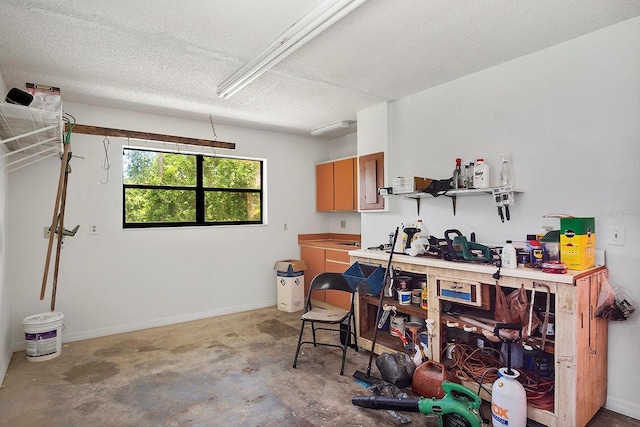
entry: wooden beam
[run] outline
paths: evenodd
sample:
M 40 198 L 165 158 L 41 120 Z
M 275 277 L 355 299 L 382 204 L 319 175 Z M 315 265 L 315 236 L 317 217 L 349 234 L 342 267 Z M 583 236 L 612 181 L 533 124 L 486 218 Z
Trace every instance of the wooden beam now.
M 235 149 L 235 143 L 177 136 L 134 131 L 94 126 L 78 124 L 73 126 L 72 133 L 118 137 L 131 138 L 141 140 L 155 141 L 191 145 L 230 149 Z M 65 127 L 65 131 L 68 130 L 68 123 Z

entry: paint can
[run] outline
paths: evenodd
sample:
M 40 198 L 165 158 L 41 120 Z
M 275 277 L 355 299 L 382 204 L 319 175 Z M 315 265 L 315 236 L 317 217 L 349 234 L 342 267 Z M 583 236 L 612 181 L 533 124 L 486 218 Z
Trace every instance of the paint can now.
M 398 293 L 398 300 L 400 305 L 409 305 L 411 304 L 411 300 L 412 290 L 399 290 Z
M 421 305 L 422 295 L 422 290 L 421 288 L 419 289 L 414 289 L 412 290 L 411 299 L 411 304 L 414 305 L 419 306 Z
M 390 328 L 391 329 L 390 334 L 397 337 L 404 337 L 405 331 L 405 324 L 407 320 L 407 316 L 403 315 L 391 315 Z M 401 335 L 393 331 L 394 329 L 398 331 Z
M 64 327 L 63 321 L 64 315 L 59 312 L 49 312 L 28 316 L 23 319 L 23 327 L 25 335 L 26 347 L 26 359 L 33 362 L 49 360 L 60 355 L 62 344 L 62 331 Z

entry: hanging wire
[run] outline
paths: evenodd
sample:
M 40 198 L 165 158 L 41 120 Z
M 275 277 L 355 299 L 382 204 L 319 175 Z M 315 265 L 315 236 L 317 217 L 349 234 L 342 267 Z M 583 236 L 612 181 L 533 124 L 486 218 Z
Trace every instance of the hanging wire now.
M 211 113 L 209 116 L 209 119 L 211 126 L 214 138 L 213 139 L 214 142 L 217 141 L 217 136 L 214 123 L 213 120 Z
M 106 136 L 103 140 L 103 144 L 105 155 L 103 162 L 102 169 L 106 171 L 106 180 L 103 182 L 101 179 L 99 180 L 101 184 L 105 185 L 108 183 L 109 179 L 109 175 L 110 163 L 108 153 L 108 149 L 110 144 L 110 140 Z
M 213 141 L 216 142 L 218 137 L 216 132 L 214 123 L 211 113 L 209 116 L 209 119 L 213 134 Z M 211 147 L 213 152 L 214 157 L 218 156 L 217 155 L 215 148 L 216 147 L 212 145 Z

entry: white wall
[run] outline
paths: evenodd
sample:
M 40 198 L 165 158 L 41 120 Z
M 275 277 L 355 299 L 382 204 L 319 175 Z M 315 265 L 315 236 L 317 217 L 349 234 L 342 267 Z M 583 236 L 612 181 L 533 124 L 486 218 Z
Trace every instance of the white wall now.
M 216 150 L 220 153 L 267 159 L 267 226 L 200 227 L 172 229 L 122 229 L 122 145 L 140 145 L 144 143 L 110 137 L 108 183 L 103 185 L 107 178 L 103 137 L 77 134 L 72 135 L 72 172 L 69 177 L 65 228 L 81 225 L 77 235 L 65 239 L 61 258 L 56 310 L 65 313 L 64 341 L 70 341 L 175 322 L 274 305 L 276 301 L 274 261 L 299 257 L 297 234 L 325 232 L 329 221 L 315 212 L 315 189 L 314 164 L 329 159 L 329 150 L 325 142 L 315 139 L 236 127 L 217 125 L 218 140 L 236 142 L 236 150 Z M 22 320 L 26 315 L 49 311 L 51 288 L 50 278 L 45 301 L 38 300 L 48 240 L 43 238 L 43 227 L 50 225 L 58 179 L 59 159 L 53 158 L 12 173 L 9 177 L 7 246 L 11 248 L 6 261 L 8 268 L 6 279 L 11 288 L 11 315 L 8 322 L 14 350 L 23 348 Z M 208 120 L 200 122 L 65 103 L 65 111 L 75 116 L 78 123 L 91 125 L 209 139 L 214 137 Z M 89 235 L 89 223 L 98 225 L 98 235 Z M 288 223 L 288 231 L 283 231 L 283 223 Z
M 360 234 L 361 226 L 359 212 L 348 212 L 326 212 L 320 213 L 328 221 L 329 227 L 327 232 L 334 233 Z M 338 159 L 357 156 L 357 133 L 346 135 L 326 142 L 329 148 L 329 158 L 333 160 Z M 342 221 L 345 221 L 345 228 L 342 228 Z
M 0 172 L 0 384 L 6 372 L 12 354 L 11 343 L 10 318 L 10 295 L 6 272 L 7 244 L 7 175 L 3 168 Z M 4 101 L 8 90 L 1 74 L 0 75 L 0 93 L 1 101 Z M 0 159 L 0 167 L 6 163 L 5 159 Z
M 638 283 L 640 259 L 640 184 L 636 177 L 640 162 L 640 18 L 636 18 L 568 42 L 425 91 L 389 104 L 388 176 L 424 176 L 434 178 L 450 178 L 457 157 L 468 159 L 483 156 L 491 164 L 493 183 L 497 184 L 501 153 L 510 155 L 515 186 L 524 190 L 511 210 L 512 221 L 501 223 L 490 196 L 458 197 L 456 217 L 452 215 L 451 199 L 444 197 L 423 200 L 421 215 L 431 234 L 439 236 L 448 228 L 457 228 L 467 235 L 474 228 L 480 242 L 502 242 L 506 239 L 524 240 L 526 234 L 538 232 L 543 224 L 559 228 L 559 219 L 542 219 L 543 214 L 560 212 L 577 216 L 592 216 L 596 218 L 597 248 L 606 250 L 610 276 L 639 303 L 640 297 Z M 637 313 L 625 322 L 611 322 L 609 326 L 609 372 L 607 408 L 640 419 L 640 383 L 636 372 L 640 343 L 635 337 L 640 326 L 640 317 Z M 362 213 L 363 245 L 375 245 L 386 241 L 388 231 L 403 221 L 416 221 L 415 201 L 392 199 L 389 213 Z M 380 127 L 379 115 L 372 110 L 358 115 L 359 140 L 366 127 Z M 625 227 L 625 246 L 611 246 L 612 227 Z

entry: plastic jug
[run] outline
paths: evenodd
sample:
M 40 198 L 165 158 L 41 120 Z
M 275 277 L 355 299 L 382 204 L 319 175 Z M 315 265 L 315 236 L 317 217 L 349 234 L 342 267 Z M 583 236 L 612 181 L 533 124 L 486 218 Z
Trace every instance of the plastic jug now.
M 490 170 L 489 165 L 485 163 L 483 158 L 478 158 L 475 164 L 473 176 L 473 187 L 479 189 L 486 188 L 490 188 Z

